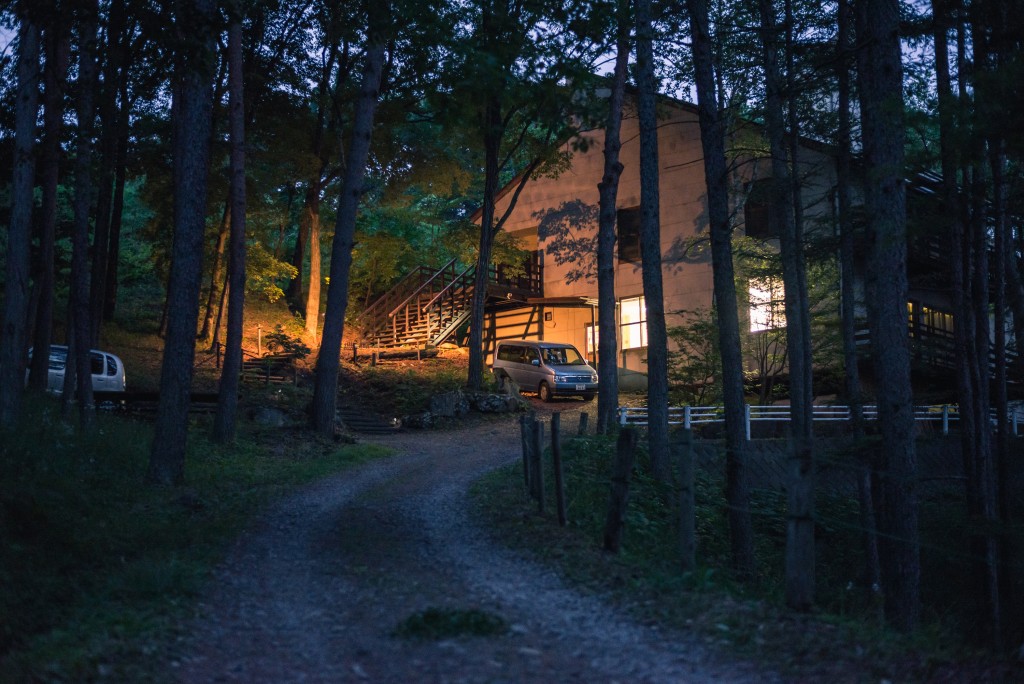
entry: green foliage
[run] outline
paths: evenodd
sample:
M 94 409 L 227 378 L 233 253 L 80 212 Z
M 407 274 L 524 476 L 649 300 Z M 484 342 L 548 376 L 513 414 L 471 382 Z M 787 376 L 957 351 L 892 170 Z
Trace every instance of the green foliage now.
M 365 367 L 353 373 L 346 379 L 347 393 L 351 393 L 360 404 L 383 415 L 398 416 L 421 412 L 429 408 L 431 397 L 465 387 L 465 367 L 458 365 L 447 365 L 434 360 L 417 369 L 383 365 Z
M 720 404 L 722 399 L 721 372 L 721 357 L 718 343 L 719 335 L 715 310 L 699 309 L 692 311 L 676 312 L 685 318 L 683 324 L 670 327 L 667 332 L 675 351 L 669 352 L 670 401 L 674 404 L 702 406 Z
M 301 339 L 289 335 L 284 329 L 283 324 L 277 324 L 273 332 L 266 334 L 263 339 L 264 344 L 268 350 L 274 353 L 288 354 L 300 359 L 306 358 L 312 351 Z
M 60 420 L 56 405 L 48 397 L 26 407 L 27 415 L 17 430 L 1 435 L 5 455 L 0 461 L 0 603 L 0 659 L 3 663 L 2 681 L 94 681 L 102 676 L 121 681 L 154 681 L 155 649 L 170 641 L 170 631 L 231 540 L 261 507 L 299 484 L 384 453 L 379 447 L 338 445 L 313 439 L 290 443 L 286 459 L 259 433 L 243 436 L 235 447 L 216 446 L 205 439 L 205 429 L 190 435 L 186 470 L 189 483 L 184 487 L 156 488 L 144 483 L 152 431 L 149 425 L 100 414 L 96 432 L 86 436 Z
M 250 243 L 247 248 L 247 260 L 246 269 L 247 281 L 246 288 L 247 292 L 259 295 L 271 302 L 275 302 L 285 295 L 279 282 L 294 279 L 298 274 L 297 269 L 289 263 L 279 260 L 269 253 L 261 243 Z

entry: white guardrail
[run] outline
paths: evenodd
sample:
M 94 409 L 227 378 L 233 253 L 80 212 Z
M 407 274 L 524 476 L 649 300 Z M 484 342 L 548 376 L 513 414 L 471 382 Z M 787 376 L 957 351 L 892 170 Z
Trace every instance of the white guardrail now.
M 669 408 L 669 425 L 682 425 L 688 429 L 695 425 L 724 422 L 724 406 L 683 406 Z M 914 421 L 941 423 L 942 434 L 948 434 L 950 423 L 959 420 L 958 406 L 954 404 L 914 406 Z M 787 422 L 791 419 L 789 405 L 763 406 L 747 404 L 744 417 L 746 438 L 751 439 L 751 423 L 768 421 Z M 851 412 L 849 406 L 837 405 L 833 406 L 813 406 L 813 420 L 834 422 L 851 420 Z M 642 426 L 647 424 L 647 407 L 618 407 L 618 418 L 621 426 L 632 425 Z M 1019 435 L 1020 426 L 1024 423 L 1024 408 L 1012 408 L 1008 417 L 1011 433 L 1015 436 Z M 876 420 L 878 413 L 875 405 L 866 405 L 862 408 L 865 420 Z M 996 413 L 992 410 L 992 422 L 996 424 Z

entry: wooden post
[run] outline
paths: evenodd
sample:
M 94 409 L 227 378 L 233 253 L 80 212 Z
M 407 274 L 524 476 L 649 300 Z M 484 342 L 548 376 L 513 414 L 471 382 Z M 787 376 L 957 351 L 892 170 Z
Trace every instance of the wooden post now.
M 530 470 L 532 459 L 531 451 L 533 444 L 532 432 L 533 420 L 532 416 L 520 415 L 521 441 L 521 445 L 523 465 L 524 481 L 527 494 L 532 494 Z
M 357 343 L 353 343 L 353 348 L 352 363 L 354 364 L 358 364 L 358 345 Z
M 679 477 L 679 484 L 681 571 L 686 572 L 694 570 L 696 566 L 696 528 L 693 447 L 692 430 L 684 429 L 679 432 L 679 440 L 672 443 L 678 459 Z
M 579 417 L 579 421 L 577 433 L 580 437 L 586 435 L 588 426 L 588 419 L 589 417 L 587 412 L 581 412 Z
M 534 420 L 534 430 L 533 432 L 534 444 L 532 452 L 531 475 L 534 488 L 534 495 L 538 503 L 538 513 L 545 514 L 543 461 L 542 457 L 544 442 L 544 423 L 538 420 Z
M 613 467 L 609 504 L 603 539 L 604 549 L 617 554 L 621 547 L 622 535 L 627 507 L 629 488 L 635 456 L 637 433 L 633 428 L 625 427 L 621 430 L 617 440 L 616 455 Z
M 559 526 L 566 526 L 567 522 L 565 492 L 560 447 L 560 412 L 553 412 L 551 420 L 551 433 L 552 455 L 557 514 Z

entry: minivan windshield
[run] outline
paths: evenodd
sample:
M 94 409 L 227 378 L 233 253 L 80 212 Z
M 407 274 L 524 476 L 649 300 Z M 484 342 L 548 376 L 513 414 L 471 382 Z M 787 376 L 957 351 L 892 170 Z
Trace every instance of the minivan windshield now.
M 581 357 L 575 348 L 571 347 L 556 347 L 554 348 L 545 348 L 542 350 L 545 364 L 550 365 L 567 365 L 571 366 L 582 365 L 586 365 L 586 361 Z

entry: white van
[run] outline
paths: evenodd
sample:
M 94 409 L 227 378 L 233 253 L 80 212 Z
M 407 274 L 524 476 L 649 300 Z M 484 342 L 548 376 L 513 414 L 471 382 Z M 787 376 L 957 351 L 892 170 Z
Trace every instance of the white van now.
M 598 391 L 598 375 L 572 344 L 524 340 L 502 340 L 497 343 L 492 366 L 492 372 L 499 384 L 503 386 L 506 378 L 510 378 L 526 391 L 535 391 L 541 400 L 550 401 L 556 396 L 580 396 L 587 401 L 592 400 Z
M 120 358 L 111 353 L 99 350 L 90 350 L 93 392 L 110 391 L 121 392 L 125 391 L 126 383 L 124 366 Z M 50 350 L 47 390 L 58 394 L 62 392 L 68 353 L 68 348 L 64 345 L 51 345 Z M 31 360 L 33 350 L 29 349 L 29 359 Z M 26 381 L 28 376 L 26 371 Z

